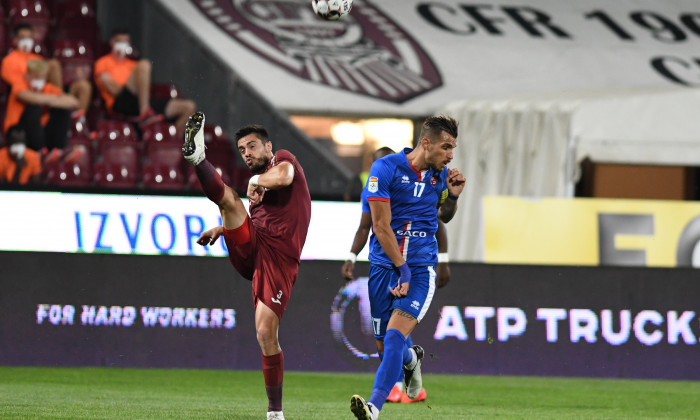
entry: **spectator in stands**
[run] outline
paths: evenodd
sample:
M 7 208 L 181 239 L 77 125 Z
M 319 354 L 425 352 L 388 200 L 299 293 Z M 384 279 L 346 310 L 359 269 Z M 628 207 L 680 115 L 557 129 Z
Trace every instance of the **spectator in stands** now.
M 141 127 L 164 119 L 175 122 L 179 135 L 184 135 L 184 128 L 189 116 L 197 110 L 194 101 L 182 99 L 151 99 L 151 62 L 145 59 L 134 60 L 128 56 L 132 53 L 130 34 L 125 28 L 116 28 L 113 32 L 110 40 L 111 52 L 95 61 L 94 75 L 96 84 L 104 100 L 108 111 L 112 113 L 135 118 Z
M 0 185 L 6 184 L 23 185 L 30 183 L 38 183 L 41 169 L 40 157 L 38 153 L 26 147 L 26 134 L 22 129 L 17 126 L 13 126 L 8 131 L 6 135 L 6 146 L 0 149 Z
M 17 126 L 26 133 L 26 144 L 28 148 L 37 151 L 50 152 L 48 159 L 54 160 L 60 157 L 67 141 L 70 126 L 71 112 L 79 108 L 79 102 L 75 97 L 65 93 L 58 87 L 47 82 L 49 64 L 43 59 L 28 60 L 27 71 L 22 81 L 14 83 L 8 100 L 3 132 L 7 133 L 10 127 Z
M 13 35 L 13 49 L 8 55 L 4 57 L 0 66 L 0 73 L 2 78 L 11 88 L 17 83 L 23 83 L 25 75 L 27 71 L 27 64 L 29 60 L 38 59 L 43 59 L 43 57 L 32 52 L 35 43 L 34 38 L 35 33 L 31 25 L 24 23 L 20 23 L 14 28 Z M 79 103 L 79 108 L 74 111 L 72 118 L 77 119 L 85 115 L 89 107 L 92 94 L 92 85 L 87 79 L 77 80 L 67 87 L 68 93 L 78 99 Z M 50 84 L 58 87 L 63 88 L 63 76 L 60 62 L 56 59 L 47 60 L 49 71 L 48 69 L 47 79 Z

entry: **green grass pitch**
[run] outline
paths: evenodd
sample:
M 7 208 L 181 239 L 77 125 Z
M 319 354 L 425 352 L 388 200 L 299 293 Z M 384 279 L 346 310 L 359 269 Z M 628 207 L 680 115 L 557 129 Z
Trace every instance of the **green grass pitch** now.
M 186 370 L 87 368 L 0 367 L 0 419 L 265 419 L 267 403 L 261 371 Z M 583 379 L 438 375 L 424 374 L 424 384 L 428 394 L 427 402 L 411 404 L 386 404 L 379 419 L 700 419 L 700 382 L 599 379 Z M 368 398 L 373 382 L 373 375 L 367 374 L 285 372 L 284 385 L 284 408 L 286 420 L 321 419 L 325 420 L 354 419 L 349 409 L 350 396 L 356 392 Z

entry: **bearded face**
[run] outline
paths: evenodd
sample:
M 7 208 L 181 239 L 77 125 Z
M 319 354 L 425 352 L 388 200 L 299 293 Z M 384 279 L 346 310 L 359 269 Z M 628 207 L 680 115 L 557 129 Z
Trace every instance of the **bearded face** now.
M 238 149 L 246 165 L 252 173 L 258 173 L 263 172 L 268 165 L 270 161 L 271 148 L 272 146 L 270 142 L 263 143 L 254 133 L 246 136 L 238 140 Z
M 449 164 L 453 158 L 453 150 L 456 146 L 456 139 L 444 131 L 442 131 L 438 136 L 437 140 L 433 142 L 429 142 L 427 146 L 426 162 L 434 171 L 439 172 Z

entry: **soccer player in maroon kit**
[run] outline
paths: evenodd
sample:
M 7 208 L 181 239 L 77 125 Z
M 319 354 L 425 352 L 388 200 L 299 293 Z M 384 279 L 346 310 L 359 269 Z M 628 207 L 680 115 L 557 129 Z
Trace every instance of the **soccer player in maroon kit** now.
M 262 351 L 262 368 L 269 402 L 267 419 L 284 419 L 282 408 L 282 388 L 284 365 L 283 353 L 277 338 L 280 321 L 290 299 L 292 287 L 297 277 L 301 252 L 306 239 L 311 214 L 311 202 L 307 184 L 302 168 L 294 155 L 285 150 L 272 151 L 272 145 L 264 128 L 256 125 L 244 126 L 236 132 L 235 137 L 240 154 L 253 174 L 249 182 L 247 193 L 250 203 L 248 214 L 238 194 L 224 183 L 215 168 L 205 159 L 203 134 L 205 117 L 203 113 L 197 112 L 190 117 L 186 125 L 183 152 L 185 159 L 193 164 L 203 191 L 208 198 L 219 206 L 223 225 L 204 232 L 198 240 L 199 245 L 211 245 L 222 235 L 228 248 L 230 262 L 245 279 L 252 280 L 252 291 L 255 308 L 255 323 L 258 342 Z

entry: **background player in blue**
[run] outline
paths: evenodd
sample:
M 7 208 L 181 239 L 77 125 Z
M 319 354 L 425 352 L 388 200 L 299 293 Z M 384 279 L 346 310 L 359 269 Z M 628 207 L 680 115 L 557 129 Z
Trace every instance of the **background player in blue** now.
M 354 267 L 357 256 L 365 246 L 371 229 L 371 216 L 369 204 L 366 196 L 367 190 L 362 190 L 361 199 L 362 211 L 360 223 L 353 240 L 350 252 L 341 269 L 342 274 L 346 281 L 351 281 L 355 279 L 354 272 Z M 445 224 L 438 219 L 438 229 L 436 235 L 438 247 L 438 263 L 436 267 L 436 283 L 438 288 L 445 286 L 449 281 L 450 272 L 448 263 L 449 259 L 447 252 L 447 237 Z M 402 403 L 409 403 L 423 401 L 427 398 L 427 392 L 423 388 L 415 398 L 409 398 L 404 391 L 403 370 L 400 370 L 400 376 L 391 390 L 387 398 L 387 402 Z M 367 310 L 362 313 L 362 318 L 367 320 L 368 333 L 372 331 L 368 292 L 360 295 L 367 300 L 367 306 L 359 305 Z M 383 147 L 376 150 L 373 155 L 373 162 L 388 155 L 395 153 L 391 148 Z M 410 334 L 406 339 L 407 347 L 413 347 Z M 381 351 L 378 357 L 383 358 Z M 365 179 L 369 178 L 369 170 Z
M 434 267 L 437 262 L 437 216 L 446 224 L 455 215 L 457 200 L 465 185 L 465 177 L 456 169 L 448 169 L 456 145 L 457 123 L 453 118 L 439 116 L 426 119 L 421 128 L 420 139 L 415 149 L 406 148 L 401 152 L 387 156 L 373 163 L 365 189 L 371 212 L 373 233 L 370 243 L 370 263 L 369 290 L 373 327 L 379 350 L 385 354 L 377 372 L 371 396 L 367 403 L 359 394 L 351 397 L 351 410 L 358 420 L 376 420 L 389 393 L 403 366 L 408 398 L 415 398 L 422 387 L 421 366 L 423 351 L 420 346 L 406 347 L 406 339 L 428 310 L 435 288 L 435 274 Z

